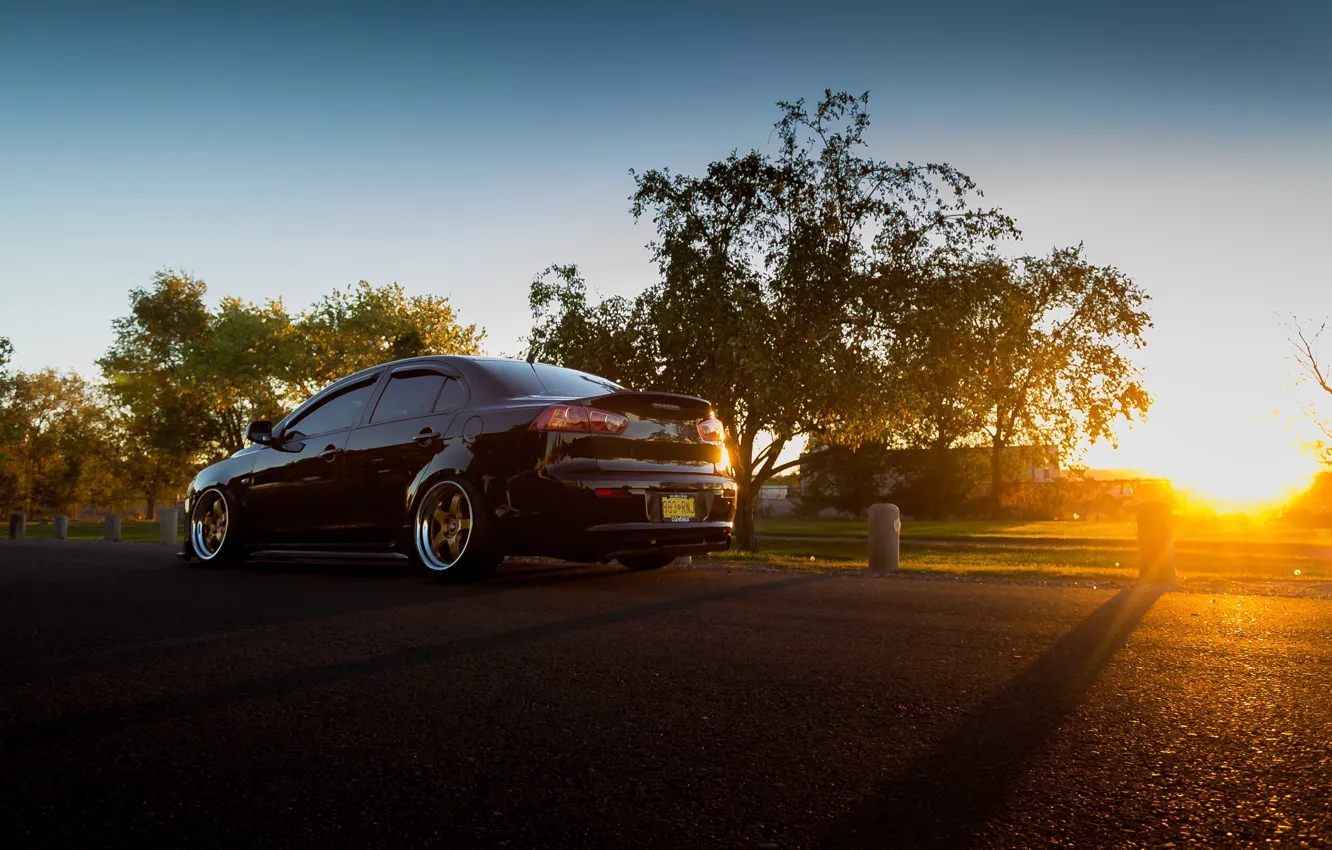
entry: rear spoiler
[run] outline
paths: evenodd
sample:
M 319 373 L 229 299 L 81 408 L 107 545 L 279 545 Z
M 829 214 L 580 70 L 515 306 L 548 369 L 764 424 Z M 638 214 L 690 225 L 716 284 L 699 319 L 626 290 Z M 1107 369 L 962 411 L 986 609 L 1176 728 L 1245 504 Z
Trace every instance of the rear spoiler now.
M 659 415 L 677 413 L 684 415 L 695 414 L 703 418 L 711 414 L 711 403 L 704 399 L 688 395 L 660 392 L 623 391 L 585 399 L 581 402 L 586 405 L 616 410 L 652 411 Z

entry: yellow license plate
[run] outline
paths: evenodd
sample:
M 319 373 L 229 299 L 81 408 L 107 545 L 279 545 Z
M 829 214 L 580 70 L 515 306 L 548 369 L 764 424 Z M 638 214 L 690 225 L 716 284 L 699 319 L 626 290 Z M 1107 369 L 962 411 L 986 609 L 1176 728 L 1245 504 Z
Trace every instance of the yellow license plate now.
M 669 522 L 677 522 L 692 521 L 695 517 L 695 499 L 691 496 L 663 496 L 661 502 L 662 520 Z

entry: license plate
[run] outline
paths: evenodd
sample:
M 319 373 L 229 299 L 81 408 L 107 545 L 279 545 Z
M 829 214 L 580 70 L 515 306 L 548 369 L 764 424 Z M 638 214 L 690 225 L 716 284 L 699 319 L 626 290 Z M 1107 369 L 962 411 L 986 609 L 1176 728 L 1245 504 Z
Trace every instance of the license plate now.
M 661 513 L 663 521 L 670 522 L 688 522 L 695 519 L 695 498 L 691 496 L 662 496 L 661 501 Z

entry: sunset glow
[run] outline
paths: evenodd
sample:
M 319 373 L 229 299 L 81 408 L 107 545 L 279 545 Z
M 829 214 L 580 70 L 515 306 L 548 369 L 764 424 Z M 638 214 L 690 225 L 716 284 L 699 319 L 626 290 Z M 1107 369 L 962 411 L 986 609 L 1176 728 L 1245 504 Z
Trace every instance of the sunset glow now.
M 1150 421 L 1124 433 L 1118 450 L 1103 445 L 1092 448 L 1085 459 L 1089 468 L 1133 468 L 1147 477 L 1168 478 L 1189 504 L 1216 510 L 1259 512 L 1280 508 L 1283 503 L 1308 486 L 1319 467 L 1306 448 L 1308 424 L 1293 411 L 1233 412 L 1220 420 L 1191 416 L 1177 405 L 1163 404 Z

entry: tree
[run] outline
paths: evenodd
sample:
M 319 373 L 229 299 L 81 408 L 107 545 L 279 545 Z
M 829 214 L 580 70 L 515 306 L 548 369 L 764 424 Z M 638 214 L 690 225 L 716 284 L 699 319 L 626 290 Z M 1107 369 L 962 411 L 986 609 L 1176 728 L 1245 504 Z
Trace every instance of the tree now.
M 212 318 L 204 303 L 205 283 L 187 274 L 166 270 L 156 273 L 151 288 L 130 291 L 131 313 L 112 322 L 116 337 L 109 351 L 98 361 L 122 434 L 119 441 L 125 476 L 134 481 L 152 519 L 158 496 L 183 486 L 217 430 L 212 412 L 216 405 L 209 388 L 194 380 L 193 367 L 210 342 Z
M 7 369 L 13 354 L 13 346 L 8 338 L 0 337 L 0 509 L 19 504 L 21 500 L 21 487 L 18 473 L 19 411 L 13 402 L 16 380 Z
M 985 288 L 985 265 L 967 257 L 937 255 L 918 265 L 904 282 L 890 359 L 906 406 L 913 414 L 902 419 L 888 439 L 896 446 L 923 450 L 923 462 L 909 474 L 911 497 L 929 515 L 939 520 L 954 512 L 969 490 L 967 477 L 957 460 L 955 448 L 979 444 L 985 417 L 985 407 L 978 402 L 982 376 L 976 365 L 981 355 L 976 332 L 977 302 L 973 295 Z
M 86 491 L 87 470 L 91 460 L 98 454 L 100 409 L 92 398 L 84 381 L 76 375 L 47 370 L 31 373 L 20 372 L 14 377 L 11 401 L 16 415 L 16 426 L 13 430 L 12 471 L 16 479 L 16 501 L 30 514 L 41 508 L 51 508 L 59 512 L 78 503 Z
M 475 325 L 461 325 L 447 297 L 430 295 L 408 296 L 397 282 L 378 288 L 362 280 L 353 287 L 335 291 L 316 302 L 296 323 L 293 360 L 283 376 L 293 391 L 292 399 L 305 397 L 350 372 L 387 361 L 429 354 L 479 355 L 485 333 Z
M 708 398 L 727 429 L 727 447 L 739 486 L 736 532 L 739 547 L 756 550 L 755 511 L 760 485 L 797 462 L 778 462 L 787 444 L 801 435 L 827 435 L 853 442 L 866 434 L 880 433 L 900 416 L 886 362 L 900 285 L 908 270 L 936 251 L 1014 232 L 1011 221 L 997 212 L 969 210 L 968 202 L 978 194 L 970 179 L 950 166 L 887 163 L 863 156 L 868 97 L 828 93 L 811 112 L 802 101 L 780 104 L 777 154 L 733 153 L 696 178 L 657 169 L 634 175 L 631 214 L 653 221 L 657 237 L 649 246 L 660 269 L 660 281 L 631 301 L 612 299 L 592 305 L 574 266 L 553 267 L 532 283 L 531 298 L 535 326 L 529 340 L 531 353 L 546 360 L 602 373 L 630 385 L 691 393 Z
M 1021 445 L 1032 447 L 1052 446 L 1062 458 L 1099 439 L 1115 440 L 1115 423 L 1144 416 L 1151 401 L 1128 354 L 1145 345 L 1142 334 L 1152 323 L 1144 308 L 1148 295 L 1114 267 L 1092 265 L 1084 259 L 1082 246 L 1056 250 L 1046 257 L 1026 257 L 1010 262 L 991 256 L 978 263 L 969 292 L 974 314 L 971 330 L 976 359 L 972 367 L 979 376 L 975 402 L 983 416 L 982 430 L 991 449 L 991 512 L 1000 514 L 1006 450 Z
M 247 423 L 260 419 L 278 420 L 299 398 L 293 398 L 287 380 L 289 371 L 299 355 L 299 341 L 292 321 L 280 300 L 257 305 L 232 297 L 223 297 L 211 319 L 206 344 L 191 348 L 184 370 L 194 384 L 206 393 L 209 408 L 208 449 L 211 455 L 226 456 L 244 447 Z
M 1316 329 L 1307 329 L 1293 318 L 1287 327 L 1291 334 L 1290 340 L 1295 351 L 1296 361 L 1300 371 L 1298 383 L 1311 383 L 1328 396 L 1332 396 L 1332 364 L 1324 363 L 1319 348 L 1320 338 L 1327 328 L 1327 321 L 1322 322 Z M 1311 445 L 1321 463 L 1332 465 L 1332 420 L 1321 415 L 1316 404 L 1310 402 L 1302 405 L 1305 415 L 1324 436 Z

